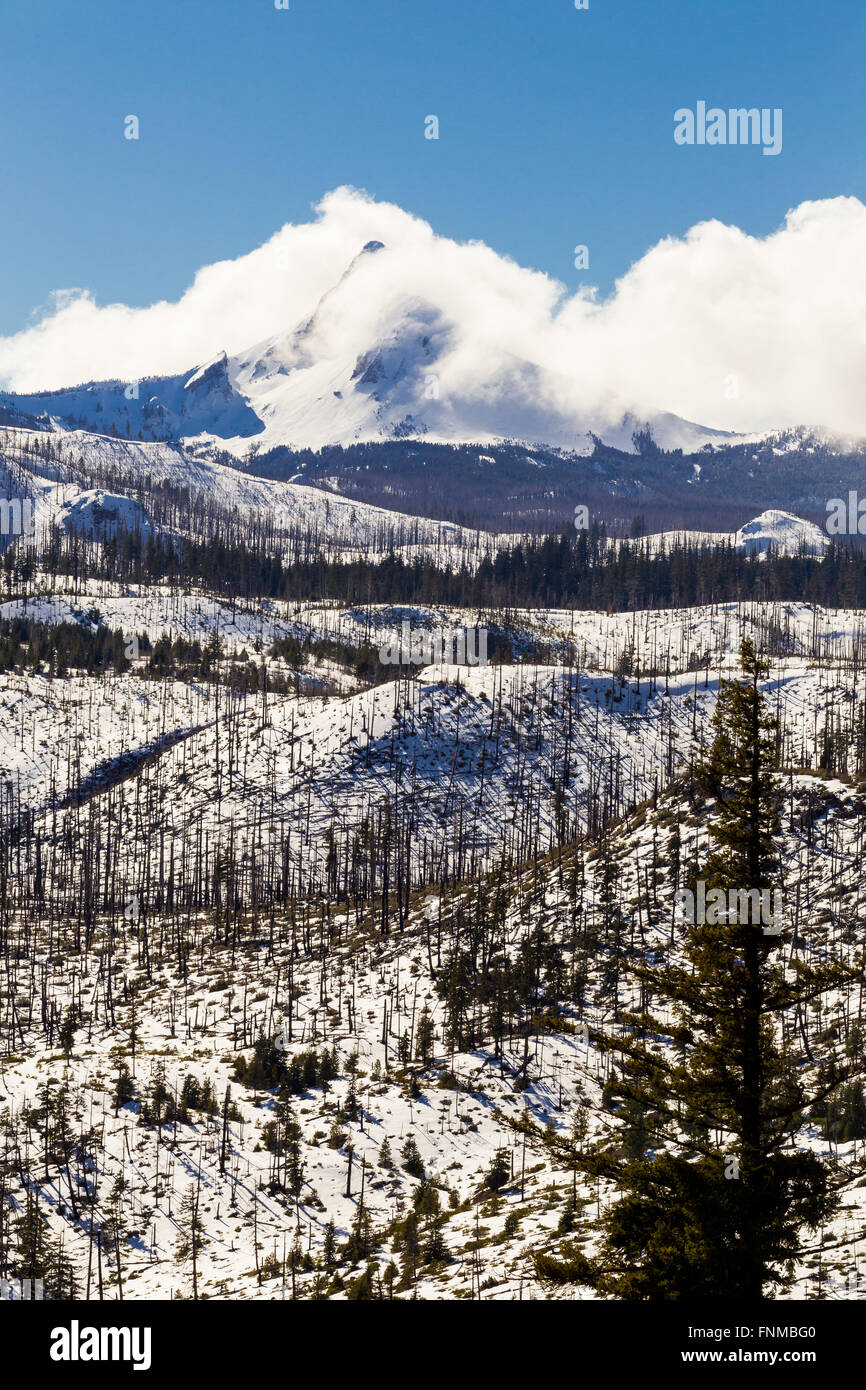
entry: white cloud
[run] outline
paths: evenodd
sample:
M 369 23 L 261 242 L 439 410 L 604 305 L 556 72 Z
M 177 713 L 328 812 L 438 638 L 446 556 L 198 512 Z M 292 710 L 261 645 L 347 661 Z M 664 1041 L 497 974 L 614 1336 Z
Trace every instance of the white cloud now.
M 586 418 L 612 416 L 623 404 L 640 414 L 663 409 L 716 428 L 754 430 L 805 422 L 866 435 L 866 257 L 866 207 L 854 197 L 803 203 L 766 239 L 713 220 L 697 225 L 683 238 L 665 238 L 630 268 L 606 301 L 587 290 L 570 297 L 563 286 L 476 243 L 456 244 L 397 207 L 344 187 L 325 197 L 307 224 L 285 226 L 262 247 L 238 259 L 204 267 L 179 301 L 136 310 L 120 304 L 99 307 L 86 292 L 62 292 L 39 323 L 0 341 L 0 380 L 12 390 L 29 391 L 107 378 L 129 380 L 190 369 L 222 349 L 235 353 L 300 324 L 338 281 L 366 241 L 384 241 L 389 254 L 369 258 L 328 301 L 318 320 L 319 344 L 334 358 L 367 350 L 407 302 L 432 303 L 452 330 L 441 362 L 442 389 L 481 399 L 498 390 L 506 373 L 513 390 L 513 359 L 526 359 L 542 368 L 541 405 Z

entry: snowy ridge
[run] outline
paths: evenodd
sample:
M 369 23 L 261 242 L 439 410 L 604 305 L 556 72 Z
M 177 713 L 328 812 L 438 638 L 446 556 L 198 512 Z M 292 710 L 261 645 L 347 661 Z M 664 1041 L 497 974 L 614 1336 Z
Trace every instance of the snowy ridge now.
M 190 494 L 205 509 L 209 507 L 239 523 L 259 520 L 288 553 L 299 538 L 335 558 L 373 557 L 393 551 L 407 558 L 429 557 L 446 566 L 477 560 L 509 539 L 348 499 L 302 483 L 287 483 L 261 478 L 190 453 L 177 445 L 121 440 L 81 431 L 58 431 L 47 437 L 34 431 L 0 428 L 0 450 L 18 473 L 17 488 L 27 487 L 36 499 L 37 543 L 44 544 L 53 523 L 103 540 L 120 524 L 147 532 L 147 496 L 167 484 Z M 56 459 L 47 467 L 34 452 L 48 441 Z M 77 477 L 105 485 L 87 486 L 72 480 Z M 130 501 L 121 490 L 134 494 Z

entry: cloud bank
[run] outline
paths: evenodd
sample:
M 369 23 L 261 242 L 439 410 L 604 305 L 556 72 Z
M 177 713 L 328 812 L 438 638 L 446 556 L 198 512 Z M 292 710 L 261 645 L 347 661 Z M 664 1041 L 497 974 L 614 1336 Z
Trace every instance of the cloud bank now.
M 388 255 L 368 257 L 348 293 L 333 293 L 318 318 L 334 355 L 366 351 L 409 304 L 431 304 L 450 328 L 442 370 L 462 395 L 497 393 L 516 358 L 536 365 L 550 406 L 585 416 L 611 414 L 613 400 L 640 415 L 661 409 L 716 428 L 750 432 L 803 423 L 866 436 L 866 205 L 851 197 L 806 202 L 788 213 L 780 229 L 763 239 L 713 220 L 696 225 L 682 238 L 666 237 L 633 265 L 604 300 L 589 286 L 572 295 L 552 277 L 522 267 L 480 243 L 459 244 L 437 235 L 429 225 L 394 205 L 376 201 L 360 191 L 343 187 L 325 196 L 309 223 L 283 226 L 266 244 L 242 257 L 204 267 L 179 301 L 138 309 L 118 304 L 99 307 L 87 291 L 62 291 L 40 322 L 0 341 L 0 381 L 8 390 L 35 391 L 103 379 L 131 380 L 185 371 L 225 350 L 231 355 L 299 326 L 336 286 L 363 246 L 374 239 L 386 243 Z

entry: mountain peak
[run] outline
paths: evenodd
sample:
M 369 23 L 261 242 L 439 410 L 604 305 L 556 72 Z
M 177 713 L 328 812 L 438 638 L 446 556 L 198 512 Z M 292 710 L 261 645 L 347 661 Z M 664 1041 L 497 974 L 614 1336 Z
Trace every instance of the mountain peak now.
M 191 374 L 184 384 L 184 390 L 196 389 L 206 384 L 217 382 L 227 385 L 227 368 L 228 362 L 227 353 L 223 350 Z

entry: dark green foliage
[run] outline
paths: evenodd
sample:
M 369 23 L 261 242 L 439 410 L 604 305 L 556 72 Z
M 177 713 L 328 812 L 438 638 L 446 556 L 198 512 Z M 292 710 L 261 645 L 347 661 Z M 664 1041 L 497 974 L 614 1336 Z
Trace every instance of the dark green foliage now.
M 557 1287 L 569 1285 L 586 1285 L 593 1282 L 594 1275 L 592 1266 L 576 1245 L 564 1242 L 560 1251 L 561 1258 L 539 1252 L 532 1257 L 536 1276 L 542 1284 Z
M 72 1300 L 79 1296 L 72 1262 L 66 1257 L 62 1241 L 54 1239 L 39 1207 L 38 1193 L 27 1190 L 23 1205 L 14 1208 L 3 1205 L 2 1218 L 7 1231 L 10 1223 L 13 1236 L 6 1249 L 4 1276 L 11 1280 L 30 1281 L 43 1280 L 43 1297 L 58 1300 Z
M 374 1233 L 372 1222 L 369 1213 L 364 1204 L 360 1203 L 353 1221 L 348 1240 L 343 1248 L 343 1257 L 351 1265 L 357 1264 L 368 1257 L 378 1243 Z
M 213 653 L 206 655 L 199 640 L 189 641 L 179 636 L 173 639 L 164 634 L 154 644 L 146 666 L 147 674 L 163 677 L 198 679 L 208 676 L 213 668 Z
M 485 1174 L 484 1184 L 490 1191 L 498 1192 L 511 1178 L 511 1168 L 509 1151 L 504 1148 L 499 1148 L 496 1153 L 490 1167 Z
M 325 1232 L 323 1246 L 322 1261 L 325 1269 L 330 1270 L 334 1268 L 337 1262 L 337 1245 L 336 1230 L 333 1219 L 329 1219 Z
M 163 1126 L 177 1123 L 186 1124 L 194 1123 L 196 1115 L 216 1116 L 220 1108 L 214 1084 L 208 1077 L 201 1081 L 191 1074 L 187 1074 L 177 1095 L 166 1085 L 162 1067 L 157 1072 L 150 1088 L 142 1097 L 139 1115 L 140 1122 L 150 1126 Z M 229 1105 L 228 1110 L 228 1119 L 241 1118 L 236 1106 Z
M 121 673 L 131 668 L 125 651 L 128 639 L 122 631 L 91 624 L 93 620 L 48 624 L 17 617 L 9 619 L 0 619 L 0 671 L 45 671 L 49 674 L 61 676 L 71 669 L 82 671 L 89 675 L 104 674 L 111 670 Z M 139 652 L 149 646 L 146 637 L 138 637 Z
M 348 1285 L 346 1289 L 346 1298 L 350 1301 L 378 1301 L 379 1297 L 375 1265 L 369 1265 L 362 1275 Z
M 262 1036 L 255 1041 L 252 1057 L 248 1060 L 242 1055 L 235 1060 L 233 1079 L 253 1089 L 268 1090 L 284 1087 L 289 1094 L 298 1095 L 329 1082 L 338 1074 L 335 1054 L 326 1048 L 320 1054 L 314 1049 L 289 1055 L 271 1039 Z
M 414 1137 L 410 1135 L 406 1138 L 401 1151 L 402 1165 L 405 1171 L 416 1178 L 423 1179 L 425 1175 L 425 1168 Z
M 520 1217 L 516 1211 L 511 1211 L 506 1215 L 503 1226 L 503 1239 L 507 1240 L 511 1239 L 518 1233 L 520 1224 Z
M 827 1098 L 817 1103 L 811 1111 L 812 1117 L 823 1121 L 824 1135 L 838 1144 L 866 1138 L 866 1098 L 862 1081 L 858 1078 L 841 1087 Z
M 573 1231 L 577 1215 L 577 1209 L 575 1201 L 570 1195 L 557 1225 L 558 1234 L 567 1234 Z
M 199 1111 L 212 1117 L 217 1113 L 219 1106 L 213 1082 L 208 1078 L 203 1083 L 198 1081 L 193 1075 L 188 1074 L 184 1080 L 179 1103 L 179 1118 L 184 1121 L 192 1110 Z
M 428 1008 L 425 1004 L 419 1019 L 416 1031 L 415 1044 L 415 1059 L 421 1061 L 426 1067 L 432 1059 L 434 1038 L 434 1026 L 432 1016 Z
M 440 1201 L 439 1190 L 434 1181 L 425 1176 L 419 1183 L 413 1197 L 413 1209 L 421 1216 L 431 1217 L 440 1211 Z
M 363 683 L 380 682 L 394 678 L 394 667 L 379 660 L 378 648 L 367 644 L 358 646 L 333 638 L 314 639 L 309 636 L 304 640 L 291 635 L 275 640 L 271 648 L 271 655 L 282 659 L 295 671 L 311 661 L 328 661 L 349 670 Z
M 66 1056 L 69 1057 L 73 1047 L 75 1034 L 80 1025 L 80 1019 L 77 1010 L 71 1005 L 66 1011 L 61 1022 L 59 1033 L 60 1044 Z
M 115 1113 L 122 1106 L 133 1099 L 135 1094 L 135 1084 L 127 1064 L 121 1060 L 118 1067 L 118 1074 L 115 1085 L 114 1100 Z
M 349 1081 L 345 1099 L 342 1108 L 342 1115 L 345 1120 L 352 1122 L 356 1122 L 359 1117 L 360 1111 L 355 1078 L 352 1076 Z
M 423 1247 L 423 1259 L 426 1264 L 443 1262 L 449 1258 L 449 1251 L 445 1241 L 443 1229 L 444 1223 L 444 1217 L 438 1216 L 431 1218 Z
M 412 1210 L 405 1220 L 397 1226 L 393 1240 L 394 1250 L 401 1253 L 401 1287 L 407 1287 L 415 1281 L 421 1256 L 418 1215 Z
M 509 958 L 504 951 L 505 902 L 498 894 L 488 908 L 478 904 L 482 923 L 490 929 L 491 944 L 480 964 L 474 943 L 454 950 L 436 977 L 435 988 L 445 1006 L 445 1038 L 450 1047 L 469 1052 L 487 1036 L 492 1036 L 497 1056 L 504 1038 L 549 1012 L 558 1014 L 560 1001 L 569 994 L 565 963 L 561 949 L 543 924 L 534 925 L 520 941 L 516 953 Z M 479 1026 L 485 1019 L 477 1006 L 487 1011 L 487 1028 L 482 1031 Z
M 680 1155 L 658 1154 L 654 1160 L 634 1162 L 618 1175 L 627 1194 L 613 1206 L 605 1222 L 605 1250 L 591 1280 L 602 1290 L 625 1300 L 655 1300 L 760 1298 L 763 1282 L 776 1280 L 772 1266 L 782 1266 L 796 1253 L 798 1226 L 817 1227 L 832 1207 L 826 1172 L 819 1160 L 811 1154 L 773 1152 L 735 1178 L 726 1176 L 726 1155 L 704 1155 L 692 1162 Z

